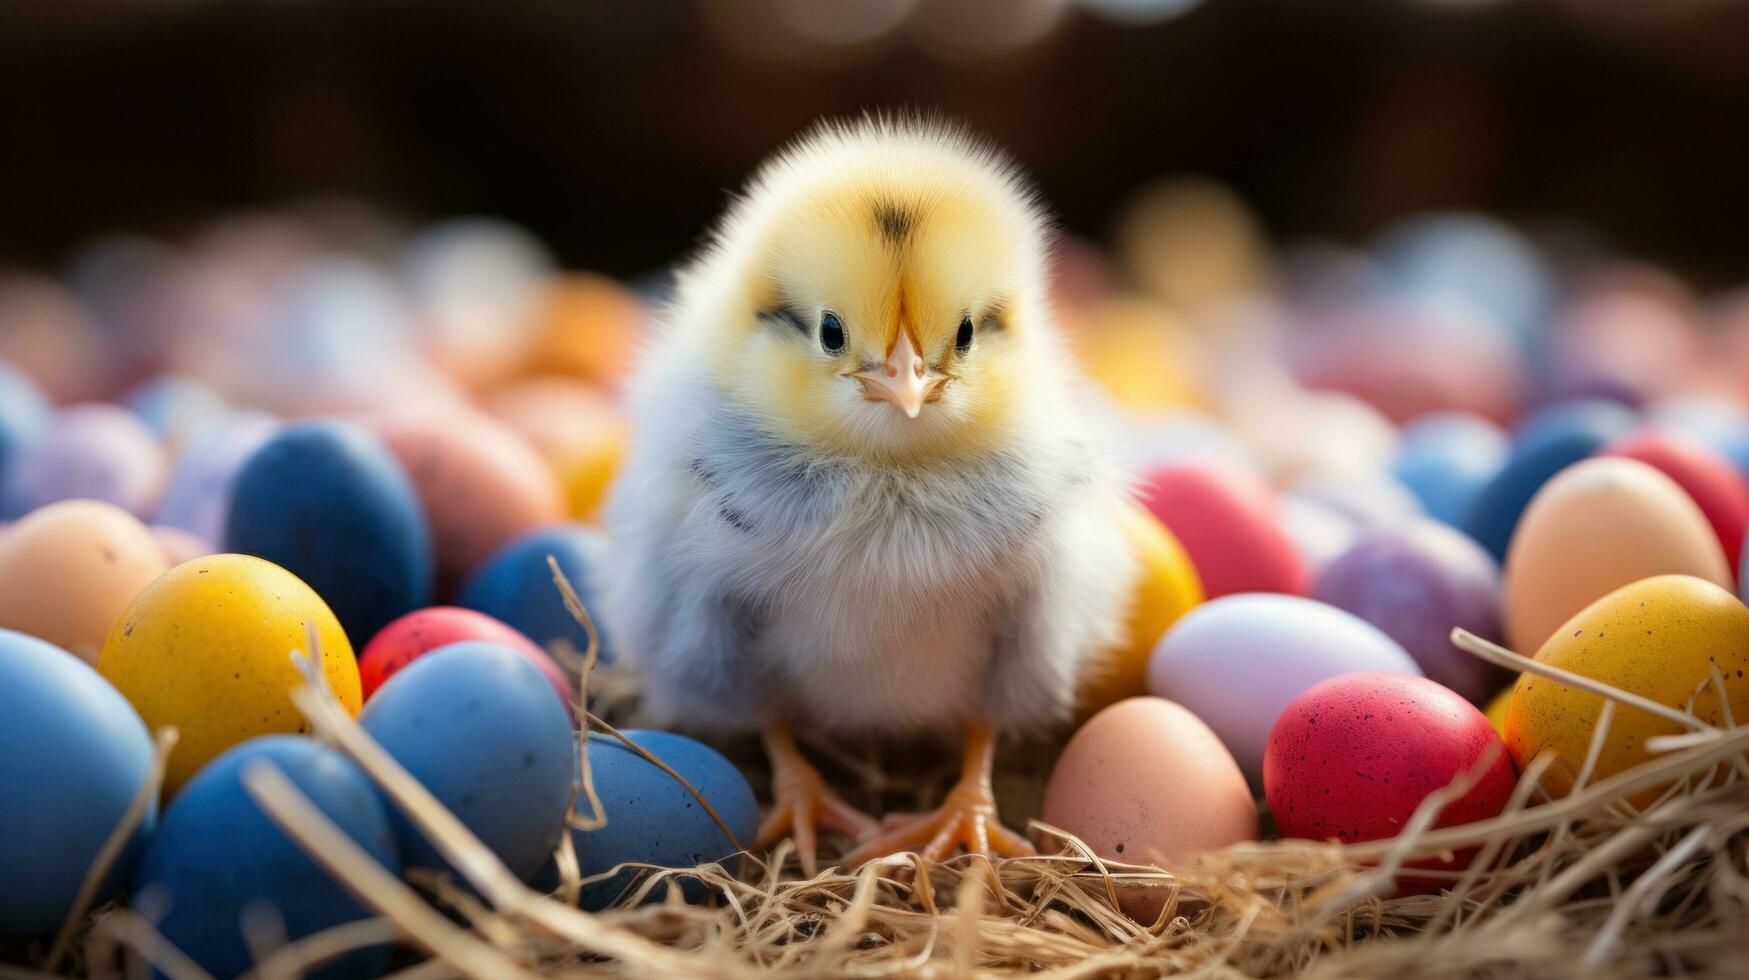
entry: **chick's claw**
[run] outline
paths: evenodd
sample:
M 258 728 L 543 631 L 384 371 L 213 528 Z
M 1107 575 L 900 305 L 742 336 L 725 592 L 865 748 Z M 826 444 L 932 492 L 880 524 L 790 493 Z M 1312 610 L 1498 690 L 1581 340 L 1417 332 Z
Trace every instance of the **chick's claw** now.
M 793 839 L 803 872 L 810 878 L 817 874 L 817 832 L 820 827 L 837 831 L 858 839 L 869 837 L 878 831 L 880 825 L 872 818 L 846 803 L 828 788 L 819 773 L 801 755 L 787 731 L 775 729 L 766 733 L 766 743 L 773 767 L 773 808 L 758 829 L 753 849 L 764 851 L 788 835 Z
M 939 810 L 895 821 L 891 827 L 845 855 L 844 862 L 851 868 L 876 858 L 921 847 L 920 854 L 932 861 L 942 861 L 962 846 L 970 853 L 1015 857 L 1035 855 L 1036 851 L 1028 841 L 999 824 L 995 802 L 987 787 L 973 783 L 963 783 L 956 787 Z

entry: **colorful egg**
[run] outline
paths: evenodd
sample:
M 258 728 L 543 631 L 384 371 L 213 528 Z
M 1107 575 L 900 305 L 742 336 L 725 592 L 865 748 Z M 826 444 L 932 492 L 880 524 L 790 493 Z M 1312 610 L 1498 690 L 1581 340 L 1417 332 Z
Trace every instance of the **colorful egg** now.
M 1457 413 L 1444 413 L 1422 417 L 1404 427 L 1392 471 L 1396 478 L 1417 497 L 1428 516 L 1454 526 L 1462 526 L 1479 491 L 1499 473 L 1508 457 L 1508 440 L 1498 427 L 1479 416 Z
M 9 459 L 24 446 L 34 440 L 47 428 L 52 412 L 50 405 L 30 379 L 0 360 L 0 489 L 5 486 L 5 475 Z
M 355 425 L 330 421 L 310 421 L 288 425 L 253 454 L 235 476 L 223 544 L 226 550 L 257 556 L 284 566 L 329 602 L 350 636 L 370 637 L 397 616 L 430 604 L 433 570 L 430 532 L 416 492 L 397 460 L 377 438 Z
M 564 829 L 577 767 L 570 712 L 550 697 L 548 680 L 530 663 L 525 652 L 487 642 L 471 641 L 441 647 L 400 671 L 373 695 L 359 718 L 361 726 L 516 874 L 528 880 L 552 856 Z M 397 807 L 391 810 L 405 866 L 450 870 L 448 863 Z
M 36 636 L 94 663 L 113 626 L 137 594 L 170 567 L 159 544 L 149 529 L 127 512 L 112 505 L 92 500 L 71 500 L 45 506 L 12 525 L 0 542 L 0 626 Z
M 660 731 L 624 730 L 626 736 L 684 777 L 712 806 L 734 836 L 731 841 L 688 790 L 667 773 L 609 735 L 591 734 L 586 745 L 590 772 L 607 824 L 597 829 L 570 831 L 583 877 L 602 874 L 625 862 L 685 869 L 723 859 L 750 845 L 757 829 L 758 811 L 752 789 L 738 769 L 714 749 L 684 736 Z M 641 878 L 637 872 L 628 870 L 585 887 L 579 900 L 585 909 L 598 910 L 625 900 Z M 666 890 L 658 886 L 649 897 L 660 900 Z M 587 803 L 579 802 L 579 815 L 586 815 Z
M 1207 723 L 1229 749 L 1249 778 L 1258 779 L 1269 729 L 1284 707 L 1307 688 L 1334 675 L 1366 670 L 1421 674 L 1419 666 L 1401 646 L 1372 624 L 1334 606 L 1297 596 L 1250 594 L 1213 599 L 1189 611 L 1165 634 L 1150 659 L 1149 692 L 1179 703 Z
M 610 386 L 619 384 L 630 369 L 648 312 L 636 293 L 617 282 L 600 276 L 572 273 L 556 279 L 548 286 L 538 314 L 533 362 L 540 370 L 579 377 Z
M 226 752 L 199 773 L 167 808 L 133 878 L 134 907 L 153 917 L 158 932 L 211 976 L 234 977 L 249 971 L 257 961 L 249 942 L 256 916 L 269 915 L 277 934 L 292 942 L 375 915 L 289 837 L 259 808 L 242 779 L 257 766 L 275 768 L 321 813 L 377 863 L 396 874 L 400 869 L 395 837 L 378 792 L 367 776 L 344 755 L 309 738 L 281 735 L 253 739 Z M 325 980 L 377 977 L 388 966 L 389 947 L 375 946 L 353 951 L 307 975 Z
M 237 471 L 278 429 L 279 423 L 270 416 L 257 413 L 235 413 L 196 437 L 179 455 L 171 471 L 166 489 L 155 519 L 157 523 L 181 529 L 204 541 L 215 542 L 222 538 L 229 512 L 232 484 Z
M 98 670 L 122 692 L 152 728 L 175 724 L 181 733 L 165 778 L 166 795 L 173 793 L 200 767 L 230 747 L 258 735 L 305 731 L 305 722 L 288 694 L 304 680 L 290 657 L 293 650 L 308 652 L 307 626 L 314 625 L 322 650 L 322 670 L 337 699 L 353 714 L 361 704 L 358 670 L 350 643 L 331 611 L 317 594 L 285 569 L 249 556 L 224 554 L 194 559 L 160 576 L 136 597 L 117 622 L 97 661 Z
M 601 532 L 581 525 L 566 523 L 525 535 L 503 546 L 476 569 L 460 589 L 459 603 L 509 624 L 544 648 L 563 640 L 580 653 L 587 651 L 588 634 L 566 608 L 547 561 L 552 556 L 578 594 L 595 625 L 601 643 L 600 656 L 603 661 L 612 660 L 612 645 L 599 612 L 599 597 L 607 555 L 607 542 Z
M 1495 692 L 1507 681 L 1501 670 L 1456 648 L 1450 641 L 1450 632 L 1458 627 L 1497 643 L 1502 637 L 1500 571 L 1494 560 L 1475 541 L 1443 524 L 1425 520 L 1364 532 L 1351 549 L 1324 569 L 1313 586 L 1312 597 L 1348 611 L 1375 625 L 1397 642 L 1415 659 L 1427 677 L 1478 703 Z
M 1077 702 L 1083 712 L 1092 712 L 1122 699 L 1145 693 L 1148 659 L 1162 634 L 1184 613 L 1204 599 L 1196 571 L 1184 549 L 1160 523 L 1139 507 L 1124 506 L 1120 519 L 1139 566 L 1139 574 L 1133 590 L 1123 646 L 1093 660 L 1085 669 Z
M 1503 560 L 1520 517 L 1537 491 L 1560 470 L 1589 456 L 1628 431 L 1634 425 L 1633 413 L 1619 405 L 1600 401 L 1582 401 L 1557 404 L 1530 417 L 1515 432 L 1511 453 L 1505 465 L 1477 494 L 1461 527 L 1488 550 L 1498 560 Z
M 48 934 L 57 929 L 68 914 L 92 864 L 148 778 L 153 758 L 153 742 L 135 710 L 88 665 L 45 641 L 0 628 L 0 743 L 8 747 L 0 756 L 0 827 L 0 868 L 0 935 Z M 95 905 L 105 902 L 128 875 L 157 817 L 152 805 L 128 847 L 121 853 L 95 898 Z
M 1506 638 L 1515 650 L 1536 651 L 1562 623 L 1596 599 L 1630 582 L 1662 574 L 1691 574 L 1730 589 L 1734 576 L 1702 511 L 1674 481 L 1642 462 L 1619 458 L 1597 458 L 1572 466 L 1547 483 L 1527 508 L 1512 542 L 1504 568 L 1504 607 Z
M 1285 708 L 1271 732 L 1264 760 L 1264 784 L 1272 815 L 1283 836 L 1350 843 L 1396 837 L 1428 795 L 1483 766 L 1469 792 L 1443 807 L 1432 826 L 1446 827 L 1494 817 L 1503 811 L 1517 780 L 1512 759 L 1483 714 L 1460 695 L 1426 678 L 1362 671 L 1335 677 L 1307 689 Z M 1450 862 L 1431 859 L 1411 866 L 1457 870 L 1467 867 L 1475 852 L 1461 851 Z M 1410 879 L 1400 882 L 1410 890 L 1437 890 L 1438 882 Z
M 374 427 L 409 475 L 429 521 L 437 566 L 439 595 L 450 595 L 463 578 L 498 547 L 517 536 L 565 517 L 564 497 L 554 468 L 516 432 L 487 418 L 460 412 L 430 417 L 399 416 L 385 419 Z
M 559 472 L 569 515 L 576 520 L 594 520 L 622 460 L 628 428 L 607 395 L 594 386 L 565 379 L 541 378 L 518 381 L 489 393 L 481 399 L 481 406 L 530 440 Z
M 1149 512 L 1171 531 L 1189 554 L 1206 593 L 1211 599 L 1242 592 L 1278 592 L 1303 595 L 1308 586 L 1308 574 L 1297 548 L 1280 527 L 1278 506 L 1271 489 L 1259 479 L 1238 468 L 1215 464 L 1173 464 L 1153 469 L 1144 479 L 1143 502 Z
M 564 673 L 546 652 L 517 630 L 483 613 L 459 607 L 432 607 L 407 614 L 394 620 L 368 642 L 358 656 L 363 697 L 368 701 L 386 681 L 415 660 L 436 649 L 467 641 L 480 641 L 513 650 L 533 665 L 559 696 L 561 705 L 568 709 L 576 698 L 576 690 Z
M 1749 719 L 1749 610 L 1733 594 L 1715 583 L 1686 575 L 1664 575 L 1633 582 L 1591 603 L 1556 630 L 1535 656 L 1539 662 L 1598 680 L 1683 712 L 1693 697 L 1695 715 L 1709 725 L 1725 725 L 1725 718 Z M 1543 787 L 1556 797 L 1568 794 L 1591 745 L 1604 698 L 1547 678 L 1525 672 L 1514 687 L 1506 713 L 1506 741 L 1521 768 L 1545 750 L 1553 753 L 1554 761 L 1542 778 Z M 1631 706 L 1617 705 L 1592 778 L 1596 782 L 1654 758 L 1646 747 L 1648 738 L 1684 733 L 1684 727 Z M 1723 681 L 1730 714 L 1723 710 L 1712 680 L 1715 666 Z M 1658 795 L 1654 788 L 1634 798 L 1639 806 Z
M 5 470 L 4 515 L 15 518 L 52 502 L 86 497 L 114 504 L 141 518 L 150 517 L 165 490 L 166 464 L 163 452 L 150 430 L 133 414 L 113 405 L 87 404 L 71 407 L 54 416 L 45 431 L 10 457 Z
M 1043 821 L 1077 836 L 1104 859 L 1133 864 L 1179 864 L 1202 852 L 1258 837 L 1258 812 L 1238 764 L 1213 731 L 1186 708 L 1158 697 L 1135 697 L 1113 704 L 1092 717 L 1074 735 L 1055 764 L 1045 790 Z M 1139 920 L 1151 923 L 1164 903 L 1161 891 L 1136 888 L 1119 892 L 1124 911 Z
M 1602 450 L 1601 455 L 1638 460 L 1651 466 L 1670 478 L 1695 502 L 1711 526 L 1724 552 L 1728 568 L 1734 571 L 1741 562 L 1745 535 L 1749 530 L 1749 486 L 1728 460 L 1698 442 L 1666 433 L 1646 431 L 1611 444 Z

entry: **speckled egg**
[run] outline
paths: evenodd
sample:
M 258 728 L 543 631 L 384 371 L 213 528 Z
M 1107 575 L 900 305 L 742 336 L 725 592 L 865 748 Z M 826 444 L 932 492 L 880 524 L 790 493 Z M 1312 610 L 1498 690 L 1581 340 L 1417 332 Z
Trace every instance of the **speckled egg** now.
M 173 793 L 202 765 L 230 747 L 257 735 L 304 731 L 305 721 L 290 699 L 289 691 L 304 682 L 289 653 L 308 650 L 306 626 L 313 623 L 322 647 L 322 667 L 330 686 L 344 708 L 356 714 L 361 702 L 358 670 L 350 643 L 331 611 L 318 595 L 285 569 L 253 557 L 223 553 L 196 559 L 164 573 L 137 595 L 113 628 L 97 662 L 98 669 L 134 705 L 149 726 L 176 725 L 181 735 L 165 775 L 166 794 Z
M 757 829 L 758 809 L 751 787 L 737 768 L 714 749 L 685 736 L 659 731 L 627 730 L 622 733 L 684 777 L 709 802 L 734 836 L 732 842 L 684 786 L 613 737 L 591 733 L 587 747 L 589 767 L 608 823 L 597 830 L 571 830 L 583 877 L 604 873 L 625 862 L 686 869 L 727 857 L 750 844 Z M 636 871 L 628 870 L 584 888 L 580 904 L 595 911 L 625 900 L 641 879 Z M 660 898 L 665 889 L 656 888 L 651 897 Z
M 1462 628 L 1496 643 L 1502 638 L 1500 571 L 1492 557 L 1471 539 L 1443 524 L 1424 520 L 1364 532 L 1351 548 L 1321 571 L 1311 597 L 1346 610 L 1375 625 L 1400 644 L 1419 664 L 1426 676 L 1477 702 L 1493 694 L 1507 681 L 1503 671 L 1456 648 L 1449 639 L 1453 628 Z
M 438 595 L 449 596 L 465 576 L 496 549 L 518 535 L 561 520 L 566 514 L 563 494 L 555 468 L 516 432 L 486 417 L 463 413 L 424 417 L 396 416 L 381 420 L 373 427 L 409 474 L 430 523 L 438 577 Z
M 153 756 L 152 739 L 132 706 L 88 665 L 45 641 L 0 628 L 0 744 L 9 747 L 0 753 L 0 828 L 0 935 L 48 934 L 58 927 L 72 907 L 90 866 L 148 778 Z M 157 818 L 154 805 L 95 897 L 100 905 L 128 875 Z
M 143 518 L 151 516 L 163 493 L 167 469 L 164 453 L 150 429 L 130 412 L 113 405 L 87 404 L 70 407 L 55 415 L 45 431 L 10 457 L 5 470 L 4 515 L 15 518 L 55 501 L 84 498 L 106 501 Z
M 1734 575 L 1704 514 L 1675 482 L 1647 464 L 1624 458 L 1597 458 L 1574 465 L 1548 482 L 1526 509 L 1504 565 L 1504 615 L 1507 640 L 1515 650 L 1536 651 L 1563 622 L 1596 599 L 1623 585 L 1659 574 L 1691 574 L 1730 589 Z
M 535 667 L 558 695 L 567 712 L 576 698 L 575 689 L 565 674 L 546 652 L 524 635 L 508 625 L 478 611 L 456 607 L 429 607 L 397 618 L 370 640 L 358 655 L 363 695 L 367 702 L 386 681 L 415 660 L 438 648 L 467 641 L 480 641 L 515 651 Z
M 1403 648 L 1377 627 L 1341 609 L 1303 597 L 1249 593 L 1212 600 L 1191 610 L 1166 632 L 1149 661 L 1149 692 L 1179 703 L 1202 719 L 1231 751 L 1248 778 L 1258 780 L 1269 730 L 1282 708 L 1316 682 L 1361 669 L 1420 675 L 1421 669 Z
M 309 421 L 287 426 L 255 452 L 236 474 L 222 548 L 257 556 L 284 566 L 327 600 L 350 636 L 370 637 L 395 617 L 430 604 L 433 574 L 431 537 L 422 505 L 404 470 L 379 439 L 358 426 L 336 421 Z
M 1235 467 L 1205 463 L 1199 464 L 1170 464 L 1153 469 L 1144 477 L 1143 505 L 1180 541 L 1190 556 L 1208 597 L 1215 598 L 1241 592 L 1276 592 L 1303 594 L 1309 585 L 1307 570 L 1293 542 L 1282 530 L 1274 494 L 1259 478 Z
M 295 941 L 374 914 L 285 833 L 255 803 L 242 779 L 257 766 L 270 766 L 279 771 L 337 828 L 392 874 L 400 871 L 394 833 L 376 788 L 355 764 L 337 751 L 306 737 L 279 735 L 253 739 L 226 752 L 199 773 L 168 808 L 133 878 L 134 909 L 153 917 L 162 936 L 211 975 L 234 978 L 256 963 L 246 936 L 251 915 L 269 914 L 285 939 Z M 314 980 L 377 977 L 388 966 L 389 947 L 375 946 L 357 950 L 306 974 Z
M 1710 724 L 1722 725 L 1726 716 L 1710 679 L 1715 666 L 1723 679 L 1731 716 L 1740 722 L 1749 715 L 1749 610 L 1729 591 L 1712 582 L 1685 575 L 1662 575 L 1634 582 L 1594 601 L 1560 627 L 1535 655 L 1539 662 L 1587 676 L 1682 711 L 1693 696 L 1695 715 Z M 1543 787 L 1558 797 L 1567 794 L 1590 746 L 1603 701 L 1602 697 L 1527 672 L 1517 681 L 1506 709 L 1506 742 L 1522 767 L 1544 751 L 1554 752 L 1555 761 L 1542 778 Z M 1653 736 L 1682 733 L 1683 727 L 1635 708 L 1618 705 L 1593 777 L 1601 780 L 1651 759 L 1645 742 Z M 1635 797 L 1642 804 L 1658 794 L 1655 788 Z
M 1498 560 L 1503 560 L 1521 516 L 1536 492 L 1560 470 L 1589 456 L 1628 431 L 1636 421 L 1632 412 L 1616 403 L 1601 401 L 1579 401 L 1556 404 L 1529 417 L 1516 428 L 1509 458 L 1494 478 L 1477 492 L 1461 527 L 1488 550 Z
M 587 650 L 587 633 L 565 607 L 546 559 L 551 556 L 558 564 L 590 613 L 601 642 L 600 659 L 612 660 L 612 644 L 599 611 L 600 578 L 606 563 L 607 542 L 601 532 L 579 524 L 562 524 L 521 536 L 505 545 L 474 570 L 460 590 L 459 603 L 507 623 L 546 649 L 562 639 L 580 653 Z
M 1259 832 L 1257 808 L 1237 763 L 1213 731 L 1186 708 L 1159 697 L 1133 697 L 1109 706 L 1088 720 L 1069 741 L 1048 778 L 1042 815 L 1045 822 L 1076 835 L 1103 858 L 1133 864 L 1180 864 L 1201 852 L 1256 838 Z M 1153 921 L 1164 898 L 1152 890 L 1137 889 L 1119 894 L 1125 911 L 1143 921 Z
M 1285 708 L 1271 731 L 1264 761 L 1264 781 L 1271 812 L 1283 836 L 1350 843 L 1398 836 L 1427 795 L 1482 766 L 1479 780 L 1469 791 L 1442 809 L 1433 826 L 1451 826 L 1496 816 L 1503 810 L 1516 782 L 1512 759 L 1482 712 L 1453 691 L 1425 678 L 1388 673 L 1360 672 L 1334 677 L 1307 689 Z M 1450 863 L 1435 859 L 1412 866 L 1461 870 L 1473 858 L 1473 852 L 1459 852 Z M 1435 890 L 1437 883 L 1410 878 L 1401 883 L 1411 890 Z
M 149 529 L 127 512 L 112 505 L 92 500 L 71 500 L 45 506 L 12 525 L 0 540 L 0 627 L 38 636 L 93 663 L 116 621 L 138 593 L 170 567 L 159 544 Z
M 373 695 L 359 719 L 362 727 L 516 874 L 529 879 L 552 856 L 564 828 L 577 764 L 570 713 L 551 697 L 548 682 L 521 651 L 487 642 L 471 641 L 440 647 L 398 672 Z M 392 810 L 405 866 L 448 870 L 447 862 L 397 807 Z

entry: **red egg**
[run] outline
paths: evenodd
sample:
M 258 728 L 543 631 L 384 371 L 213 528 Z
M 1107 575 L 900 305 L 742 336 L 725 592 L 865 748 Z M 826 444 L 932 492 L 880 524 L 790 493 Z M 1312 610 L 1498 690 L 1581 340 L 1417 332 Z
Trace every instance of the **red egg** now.
M 1144 479 L 1143 503 L 1182 543 L 1198 572 L 1208 599 L 1244 592 L 1272 592 L 1305 595 L 1309 587 L 1309 574 L 1300 552 L 1282 526 L 1274 493 L 1262 480 L 1238 467 L 1211 463 L 1173 463 L 1151 470 Z
M 503 622 L 476 611 L 458 607 L 438 606 L 414 611 L 392 621 L 376 634 L 359 654 L 358 661 L 363 697 L 368 700 L 382 684 L 412 661 L 432 650 L 458 642 L 483 641 L 508 647 L 526 658 L 540 670 L 569 709 L 574 699 L 573 687 L 563 672 L 547 653 L 526 636 Z
M 1496 816 L 1503 810 L 1517 778 L 1503 741 L 1482 712 L 1453 691 L 1423 677 L 1379 672 L 1356 672 L 1332 678 L 1307 689 L 1287 706 L 1271 731 L 1264 758 L 1265 793 L 1282 836 L 1351 843 L 1393 837 L 1401 832 L 1425 797 L 1492 758 L 1473 788 L 1441 811 L 1433 827 L 1448 827 Z M 1471 849 L 1458 852 L 1450 863 L 1431 858 L 1412 867 L 1463 869 L 1475 855 Z M 1401 879 L 1398 887 L 1407 892 L 1438 890 L 1442 883 L 1428 879 Z
M 1749 486 L 1724 457 L 1702 444 L 1665 432 L 1643 431 L 1608 446 L 1599 454 L 1639 460 L 1662 472 L 1680 486 L 1699 507 L 1718 538 L 1734 575 L 1738 569 L 1746 533 L 1749 529 Z

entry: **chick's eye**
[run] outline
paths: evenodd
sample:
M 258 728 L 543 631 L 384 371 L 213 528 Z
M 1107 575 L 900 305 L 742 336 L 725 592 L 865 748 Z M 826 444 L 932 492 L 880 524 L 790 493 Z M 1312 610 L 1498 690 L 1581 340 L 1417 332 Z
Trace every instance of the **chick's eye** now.
M 820 326 L 820 338 L 823 349 L 830 353 L 836 354 L 843 350 L 845 343 L 844 329 L 841 320 L 835 313 L 826 312 L 822 314 Z
M 972 343 L 974 331 L 974 325 L 970 315 L 963 317 L 959 326 L 955 341 L 955 348 L 962 354 L 969 350 Z

